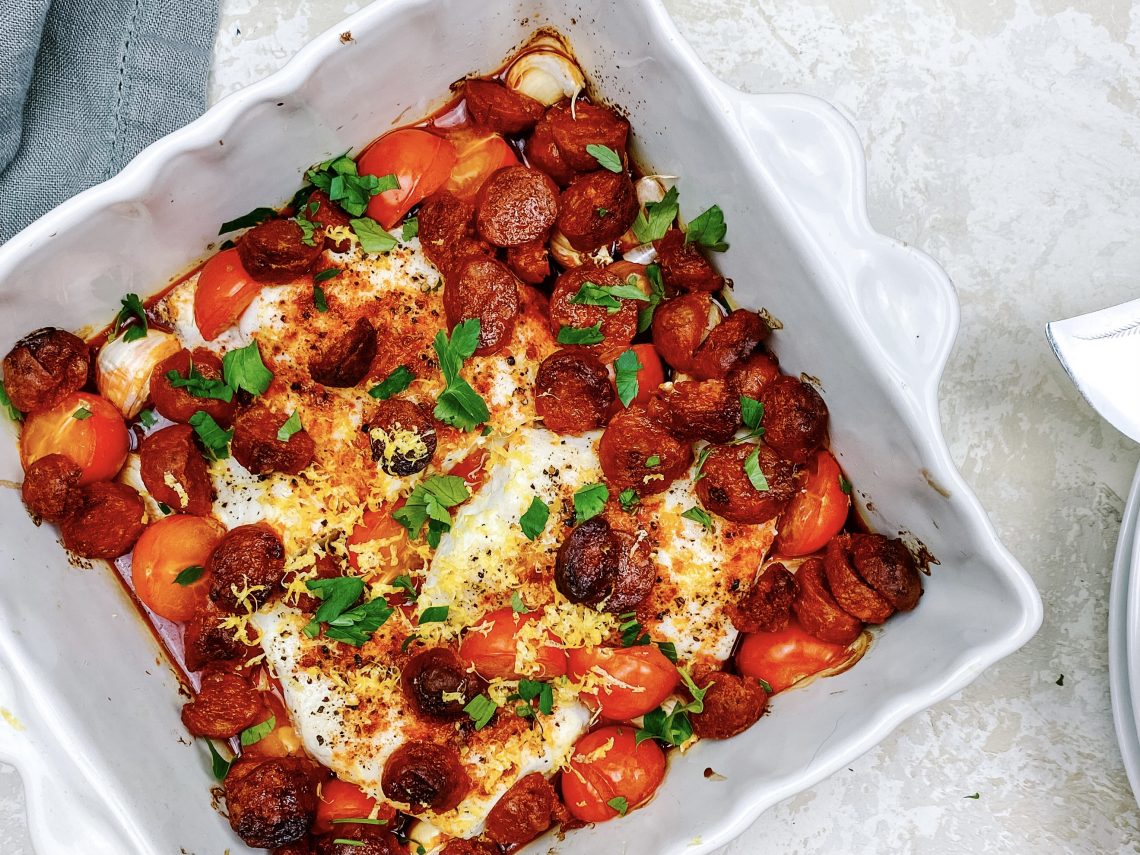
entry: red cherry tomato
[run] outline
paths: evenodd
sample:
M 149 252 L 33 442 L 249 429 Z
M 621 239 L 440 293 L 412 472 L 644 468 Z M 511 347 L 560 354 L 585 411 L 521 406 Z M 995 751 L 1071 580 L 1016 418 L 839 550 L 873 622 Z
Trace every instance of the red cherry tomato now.
M 339 820 L 360 819 L 372 817 L 372 812 L 378 803 L 357 785 L 334 778 L 323 782 L 320 788 L 316 817 L 313 830 L 318 833 L 330 833 L 336 831 L 339 824 L 332 821 Z M 391 821 L 395 816 L 395 809 L 387 804 L 381 804 L 375 819 Z
M 527 673 L 516 672 L 516 653 L 520 633 L 526 625 L 538 619 L 539 613 L 516 614 L 511 607 L 488 613 L 476 626 L 468 630 L 459 647 L 459 656 L 486 679 L 547 679 L 567 674 L 568 660 L 566 651 L 559 646 L 560 640 L 553 633 L 545 632 L 549 642 L 538 649 L 534 670 Z
M 389 581 L 407 570 L 411 564 L 413 553 L 406 528 L 393 517 L 392 513 L 403 506 L 405 500 L 401 498 L 391 505 L 367 511 L 349 535 L 346 542 L 349 549 L 349 562 L 356 571 L 366 570 L 372 582 Z M 368 558 L 364 561 L 352 547 L 379 541 L 369 552 Z
M 204 568 L 211 553 L 225 533 L 225 528 L 213 518 L 184 515 L 175 515 L 158 520 L 146 528 L 134 547 L 131 566 L 132 580 L 139 599 L 154 613 L 173 621 L 182 622 L 190 620 L 205 602 L 210 582 L 203 572 L 195 582 L 183 585 L 175 579 L 190 567 Z
M 604 822 L 622 814 L 609 803 L 620 797 L 624 799 L 626 810 L 632 809 L 646 802 L 654 793 L 664 778 L 666 762 L 664 753 L 652 738 L 637 744 L 635 728 L 612 726 L 598 729 L 579 740 L 570 761 L 568 770 L 563 773 L 561 781 L 564 802 L 572 815 L 583 822 Z
M 650 397 L 664 381 L 664 371 L 662 362 L 653 344 L 649 343 L 635 344 L 632 348 L 638 358 L 642 368 L 637 372 L 638 384 L 638 391 L 630 406 L 647 406 Z
M 394 173 L 400 186 L 373 196 L 368 205 L 367 214 L 387 229 L 393 228 L 412 207 L 441 187 L 450 175 L 457 158 L 455 146 L 448 140 L 424 130 L 413 128 L 403 128 L 389 132 L 370 145 L 358 158 L 357 167 L 360 174 L 381 177 Z
M 806 467 L 802 487 L 781 515 L 776 545 L 778 553 L 788 556 L 802 556 L 811 554 L 823 548 L 842 528 L 848 516 L 850 498 L 842 489 L 840 480 L 842 476 L 838 463 L 828 451 L 820 449 Z
M 824 670 L 838 666 L 852 655 L 846 646 L 821 641 L 808 633 L 794 620 L 785 629 L 774 632 L 763 632 L 746 635 L 736 654 L 736 665 L 741 674 L 767 682 L 774 693 L 783 691 L 805 678 Z
M 463 199 L 472 199 L 489 176 L 498 169 L 518 164 L 518 158 L 513 148 L 499 135 L 475 132 L 468 128 L 460 128 L 448 133 L 448 138 L 456 148 L 457 159 L 445 184 L 444 189 Z
M 487 452 L 482 449 L 476 449 L 467 455 L 450 469 L 447 474 L 462 478 L 471 493 L 475 493 L 482 485 L 486 478 L 485 464 L 488 458 Z
M 124 420 L 116 406 L 98 394 L 75 391 L 53 407 L 35 411 L 28 416 L 20 435 L 20 451 L 22 464 L 25 470 L 36 460 L 53 453 L 63 454 L 83 470 L 78 484 L 83 485 L 114 478 L 124 464 L 131 444 Z
M 569 673 L 572 680 L 579 681 L 588 673 L 601 671 L 613 678 L 596 691 L 584 691 L 581 696 L 586 704 L 599 710 L 602 717 L 612 721 L 626 721 L 655 709 L 670 695 L 680 681 L 680 676 L 675 666 L 654 644 L 626 648 L 578 648 L 569 651 Z
M 234 325 L 262 288 L 262 284 L 254 280 L 242 265 L 236 247 L 218 253 L 206 262 L 199 274 L 194 299 L 194 314 L 196 324 L 203 338 L 209 342 Z

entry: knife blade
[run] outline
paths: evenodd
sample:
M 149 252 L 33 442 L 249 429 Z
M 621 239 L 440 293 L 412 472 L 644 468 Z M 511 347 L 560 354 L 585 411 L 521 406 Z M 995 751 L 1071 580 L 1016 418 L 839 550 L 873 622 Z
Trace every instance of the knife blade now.
M 1052 322 L 1046 325 L 1047 337 L 1056 356 L 1082 395 L 1095 410 L 1121 432 L 1140 443 L 1140 299 L 1080 316 Z

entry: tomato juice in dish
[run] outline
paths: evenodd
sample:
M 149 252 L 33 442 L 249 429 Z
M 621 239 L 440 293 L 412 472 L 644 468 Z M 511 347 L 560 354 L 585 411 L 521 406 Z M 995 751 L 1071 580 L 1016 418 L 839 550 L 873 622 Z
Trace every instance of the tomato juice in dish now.
M 461 81 L 447 110 L 308 169 L 305 185 L 282 211 L 262 208 L 222 227 L 228 242 L 196 271 L 147 304 L 128 294 L 110 332 L 90 344 L 56 328 L 32 332 L 4 358 L 5 404 L 20 418 L 25 501 L 32 515 L 59 525 L 64 545 L 81 557 L 114 559 L 196 690 L 182 717 L 191 734 L 208 742 L 234 831 L 249 845 L 284 853 L 505 852 L 549 830 L 617 819 L 650 799 L 666 773 L 666 752 L 756 727 L 773 694 L 855 663 L 868 643 L 865 627 L 916 606 L 922 590 L 914 561 L 899 541 L 858 530 L 850 516 L 850 486 L 828 448 L 828 408 L 814 386 L 779 369 L 779 337 L 766 315 L 728 307 L 731 288 L 708 258 L 728 249 L 729 199 L 682 225 L 676 202 L 685 182 L 632 171 L 629 124 L 614 109 L 588 100 L 581 72 L 560 40 L 543 33 L 495 76 Z

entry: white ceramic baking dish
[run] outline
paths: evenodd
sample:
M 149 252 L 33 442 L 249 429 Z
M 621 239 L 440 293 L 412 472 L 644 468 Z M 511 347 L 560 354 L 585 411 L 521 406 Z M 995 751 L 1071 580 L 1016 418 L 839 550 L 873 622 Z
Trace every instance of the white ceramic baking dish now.
M 865 212 L 863 153 L 852 128 L 828 104 L 797 95 L 747 96 L 718 82 L 701 66 L 656 0 L 605 0 L 571 3 L 550 0 L 391 0 L 365 9 L 305 48 L 282 72 L 221 102 L 199 121 L 149 147 L 116 178 L 76 197 L 26 229 L 0 250 L 0 353 L 28 330 L 47 324 L 76 329 L 111 316 L 124 292 L 151 293 L 206 253 L 219 223 L 261 204 L 282 202 L 297 188 L 303 166 L 370 140 L 395 122 L 421 116 L 458 77 L 494 67 L 540 25 L 553 25 L 567 36 L 601 95 L 629 111 L 643 164 L 679 177 L 683 213 L 691 216 L 715 201 L 725 210 L 732 249 L 718 260 L 744 306 L 765 307 L 786 325 L 775 341 L 784 367 L 818 376 L 832 412 L 832 440 L 875 530 L 918 538 L 939 560 L 917 611 L 891 620 L 863 661 L 849 673 L 776 697 L 769 716 L 733 741 L 701 743 L 673 766 L 654 802 L 626 818 L 534 847 L 558 852 L 703 853 L 724 844 L 773 804 L 813 784 L 876 744 L 904 719 L 957 691 L 1031 637 L 1041 621 L 1041 604 L 1030 579 L 997 540 L 985 514 L 953 466 L 940 431 L 936 392 L 959 323 L 955 292 L 942 270 L 926 256 L 872 231 Z M 0 755 L 18 764 L 27 786 L 30 824 L 39 855 L 156 855 L 245 851 L 212 807 L 205 746 L 189 742 L 179 720 L 179 686 L 141 620 L 106 568 L 70 566 L 51 527 L 31 524 L 14 489 L 0 490 L 0 572 L 5 596 L 0 597 Z M 0 478 L 21 478 L 14 441 L 0 441 Z M 709 766 L 725 779 L 703 776 Z

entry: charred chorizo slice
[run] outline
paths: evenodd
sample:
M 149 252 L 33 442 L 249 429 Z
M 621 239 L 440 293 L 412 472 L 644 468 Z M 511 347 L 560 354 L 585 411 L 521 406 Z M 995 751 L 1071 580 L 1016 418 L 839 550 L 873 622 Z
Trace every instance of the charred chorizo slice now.
M 234 458 L 251 474 L 260 475 L 276 472 L 297 474 L 309 466 L 315 456 L 315 443 L 307 431 L 301 429 L 284 441 L 278 438 L 278 433 L 289 418 L 261 404 L 256 404 L 239 414 L 235 420 L 231 449 Z
M 732 312 L 720 323 L 713 327 L 695 352 L 692 372 L 700 379 L 720 379 L 725 377 L 730 369 L 740 360 L 752 353 L 759 344 L 769 336 L 770 330 L 757 313 L 741 309 Z
M 679 381 L 658 388 L 648 402 L 647 413 L 649 417 L 679 439 L 688 441 L 705 440 L 714 443 L 730 442 L 741 423 L 741 405 L 739 397 L 732 392 L 724 381 L 717 380 Z
M 539 367 L 535 382 L 535 406 L 547 429 L 559 434 L 579 434 L 603 426 L 615 398 L 615 391 L 606 369 L 595 355 L 582 348 L 570 348 L 557 351 L 546 358 Z
M 328 387 L 347 388 L 356 386 L 367 375 L 377 351 L 377 341 L 376 330 L 367 318 L 360 317 L 349 327 L 335 331 L 328 335 L 320 354 L 313 358 L 309 363 L 310 375 L 314 381 Z
M 636 539 L 631 535 L 613 529 L 601 516 L 592 518 L 575 527 L 563 542 L 557 553 L 554 576 L 556 587 L 571 602 L 603 607 L 607 611 L 621 614 L 636 608 L 651 591 L 656 578 L 656 570 L 647 554 L 637 547 Z
M 539 836 L 559 817 L 566 813 L 552 786 L 542 774 L 536 772 L 527 775 L 515 782 L 491 809 L 486 820 L 486 837 L 503 846 L 522 846 Z
M 91 367 L 91 352 L 87 344 L 80 338 L 63 330 L 49 327 L 37 330 L 21 338 L 3 359 L 3 384 L 14 407 L 26 413 L 34 410 L 53 406 L 71 393 L 82 389 L 87 384 Z
M 479 344 L 475 352 L 479 356 L 493 353 L 510 342 L 516 320 L 521 310 L 520 289 L 523 285 L 506 266 L 493 258 L 473 258 L 464 263 L 457 275 L 445 282 L 443 301 L 449 327 L 453 327 L 462 321 L 477 318 L 480 322 Z
M 675 370 L 692 374 L 697 350 L 710 328 L 710 316 L 714 310 L 711 297 L 707 293 L 699 292 L 675 297 L 664 302 L 655 311 L 652 324 L 653 342 L 659 353 Z
M 296 842 L 307 835 L 315 819 L 317 806 L 317 791 L 313 764 L 305 758 L 285 757 L 265 760 L 240 760 L 232 766 L 223 783 L 230 826 L 247 845 L 257 848 L 273 848 Z
M 470 780 L 453 745 L 439 745 L 428 741 L 417 740 L 404 743 L 386 761 L 381 778 L 381 786 L 386 799 L 409 804 L 412 814 L 429 810 L 439 813 L 454 809 L 470 791 Z
M 32 515 L 49 522 L 59 522 L 81 507 L 82 495 L 78 488 L 81 469 L 71 459 L 61 454 L 49 454 L 33 462 L 26 471 L 21 490 L 23 501 Z
M 439 855 L 502 855 L 499 847 L 493 843 L 476 838 L 468 839 L 457 838 L 449 841 Z
M 209 662 L 222 662 L 235 659 L 243 654 L 246 649 L 245 645 L 235 639 L 233 629 L 224 628 L 219 624 L 227 615 L 208 600 L 193 618 L 185 624 L 183 631 L 184 662 L 187 670 L 193 672 L 202 670 Z
M 573 180 L 562 195 L 556 226 L 575 250 L 590 252 L 614 242 L 629 229 L 638 213 L 638 203 L 634 186 L 626 174 L 602 170 L 581 175 Z
M 81 488 L 78 510 L 64 519 L 60 526 L 64 546 L 73 553 L 86 558 L 114 559 L 129 552 L 144 530 L 146 517 L 145 506 L 137 491 L 129 486 L 116 482 L 95 482 Z
M 922 593 L 921 577 L 912 556 L 900 540 L 887 538 L 877 534 L 852 534 L 838 536 L 839 545 L 847 554 L 856 572 L 876 591 L 898 611 L 910 611 L 917 605 Z
M 768 566 L 738 601 L 729 605 L 727 610 L 734 627 L 741 632 L 774 632 L 785 628 L 789 622 L 792 606 L 796 598 L 798 587 L 795 576 L 786 569 L 783 564 L 776 563 Z
M 725 286 L 725 279 L 718 274 L 696 243 L 686 242 L 684 234 L 678 229 L 670 229 L 662 238 L 655 243 L 663 280 L 666 287 L 677 291 L 690 292 L 718 292 Z
M 796 493 L 795 465 L 767 447 L 748 443 L 713 447 L 703 466 L 701 479 L 697 483 L 697 491 L 704 508 L 734 522 L 752 524 L 763 523 L 777 516 Z M 764 481 L 761 489 L 754 485 L 746 470 L 746 465 L 753 456 Z
M 851 566 L 846 548 L 847 541 L 841 534 L 829 543 L 823 558 L 825 571 L 829 588 L 837 603 L 848 613 L 867 623 L 880 624 L 886 621 L 896 610 L 889 602 L 865 583 Z
M 607 481 L 617 489 L 632 488 L 642 496 L 662 492 L 685 473 L 693 460 L 692 446 L 678 440 L 650 419 L 641 407 L 630 407 L 613 417 L 603 433 L 598 448 L 601 467 Z
M 207 412 L 221 427 L 228 427 L 231 423 L 237 408 L 237 401 L 196 397 L 183 387 L 175 387 L 168 375 L 172 372 L 183 378 L 189 378 L 192 368 L 206 380 L 222 381 L 223 377 L 222 361 L 215 353 L 200 347 L 192 352 L 185 349 L 171 355 L 156 366 L 150 377 L 150 396 L 158 412 L 166 418 L 179 423 L 186 423 L 198 411 Z
M 558 214 L 558 188 L 550 177 L 540 171 L 520 165 L 502 167 L 485 180 L 476 197 L 476 227 L 481 238 L 494 246 L 513 247 L 545 237 Z
M 737 396 L 746 396 L 755 400 L 761 400 L 764 387 L 780 376 L 779 363 L 775 356 L 766 352 L 757 352 L 734 363 L 728 373 L 726 378 L 730 388 Z
M 565 272 L 559 276 L 550 300 L 549 314 L 552 334 L 558 338 L 563 327 L 580 330 L 600 325 L 602 342 L 583 346 L 598 355 L 603 362 L 611 361 L 627 348 L 637 331 L 639 301 L 620 298 L 618 311 L 611 313 L 605 306 L 577 303 L 584 285 L 590 284 L 605 288 L 609 288 L 623 284 L 621 278 L 606 269 L 584 265 Z
M 276 283 L 288 282 L 311 271 L 323 253 L 323 242 L 310 237 L 311 243 L 305 243 L 303 230 L 295 221 L 284 219 L 272 219 L 254 226 L 238 241 L 237 250 L 242 264 L 251 277 L 258 281 Z
M 506 135 L 516 136 L 531 130 L 546 111 L 542 103 L 522 93 L 512 90 L 497 81 L 474 78 L 464 82 L 463 92 L 469 114 L 477 124 Z
M 767 709 L 768 695 L 757 680 L 721 672 L 714 672 L 709 675 L 707 689 L 703 702 L 703 711 L 692 715 L 693 727 L 698 736 L 705 739 L 726 739 L 737 735 L 755 724 Z
M 598 169 L 599 165 L 595 157 L 587 151 L 587 146 L 594 145 L 606 146 L 617 153 L 624 163 L 630 126 L 627 121 L 608 108 L 591 104 L 578 100 L 574 104 L 564 103 L 551 107 L 547 112 L 554 141 L 566 164 L 577 172 L 590 172 Z
M 303 212 L 310 221 L 322 227 L 325 232 L 324 245 L 329 250 L 340 253 L 348 251 L 351 245 L 350 239 L 346 237 L 337 240 L 327 235 L 327 230 L 331 228 L 347 228 L 350 224 L 350 218 L 341 208 L 331 201 L 327 194 L 320 190 L 315 190 L 309 197 L 308 201 L 303 207 Z
M 408 855 L 410 849 L 400 842 L 394 832 L 381 827 L 367 824 L 337 822 L 334 833 L 323 836 L 316 841 L 315 848 L 306 849 L 303 855 Z M 272 855 L 280 855 L 275 851 Z
M 228 739 L 236 736 L 249 727 L 268 719 L 270 713 L 260 693 L 241 674 L 225 671 L 210 671 L 203 676 L 200 687 L 193 700 L 184 705 L 181 714 L 182 721 L 193 736 L 217 739 Z
M 798 588 L 793 608 L 799 622 L 808 633 L 826 642 L 846 645 L 855 640 L 862 630 L 862 622 L 842 609 L 827 586 L 826 572 L 822 558 L 813 557 L 801 564 L 796 573 Z
M 148 435 L 140 445 L 140 473 L 147 490 L 155 500 L 179 511 L 199 516 L 208 516 L 212 509 L 214 492 L 205 460 L 196 443 L 194 430 L 186 425 L 172 425 Z
M 401 681 L 404 692 L 417 712 L 426 718 L 441 721 L 454 721 L 464 717 L 464 707 L 486 688 L 486 683 L 474 673 L 469 673 L 466 665 L 451 648 L 437 647 L 425 650 L 415 655 L 404 667 L 401 674 Z
M 506 263 L 519 279 L 528 284 L 539 284 L 545 281 L 551 274 L 549 252 L 544 241 L 536 240 L 509 247 L 506 252 Z
M 464 261 L 473 257 L 489 257 L 492 253 L 491 248 L 473 236 L 475 205 L 444 190 L 428 198 L 421 204 L 418 214 L 418 236 L 425 255 L 446 278 L 450 279 Z
M 205 568 L 211 578 L 210 599 L 221 608 L 231 613 L 248 610 L 253 611 L 269 600 L 276 590 L 284 574 L 285 547 L 274 531 L 265 524 L 242 525 L 228 531 L 211 554 Z
M 816 449 L 822 445 L 827 436 L 828 412 L 825 402 L 813 386 L 797 378 L 784 375 L 765 385 L 760 399 L 764 404 L 764 441 L 784 456 L 798 463 L 806 461 Z
M 437 435 L 434 421 L 426 411 L 415 403 L 396 397 L 379 403 L 373 409 L 365 426 L 369 441 L 373 461 L 378 462 L 386 473 L 399 477 L 406 477 L 424 470 L 431 461 L 437 448 Z

